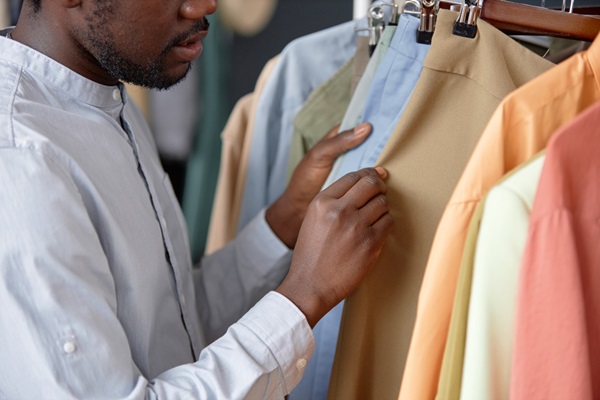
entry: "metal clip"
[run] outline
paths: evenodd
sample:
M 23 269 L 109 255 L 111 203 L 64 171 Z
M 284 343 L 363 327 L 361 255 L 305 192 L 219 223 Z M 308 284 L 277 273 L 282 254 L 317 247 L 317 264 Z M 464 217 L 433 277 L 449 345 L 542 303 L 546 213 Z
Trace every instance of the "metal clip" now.
M 421 13 L 421 5 L 420 1 L 416 0 L 409 0 L 405 1 L 400 10 L 400 14 L 405 14 L 412 15 L 416 17 L 420 17 Z M 408 7 L 413 5 L 414 9 L 415 10 L 409 10 Z
M 369 31 L 369 55 L 372 55 L 378 43 L 386 24 L 384 6 L 392 6 L 392 16 L 390 20 L 390 24 L 394 19 L 397 25 L 398 15 L 396 3 L 387 3 L 378 1 L 370 6 L 367 14 L 368 28 L 359 29 L 355 29 L 355 31 Z
M 419 27 L 417 33 L 417 42 L 424 44 L 431 44 L 431 41 L 435 28 L 437 16 L 436 0 L 422 0 L 421 5 L 420 17 L 419 23 Z
M 385 12 L 383 8 L 384 4 L 380 2 L 376 2 L 376 3 L 369 7 L 368 13 L 369 31 L 370 35 L 369 44 L 369 55 L 372 55 L 378 43 L 383 31 L 385 27 Z
M 477 31 L 477 21 L 480 12 L 480 8 L 478 4 L 478 0 L 463 0 L 459 13 L 459 15 L 453 27 L 453 34 L 459 36 L 470 38 L 475 38 Z

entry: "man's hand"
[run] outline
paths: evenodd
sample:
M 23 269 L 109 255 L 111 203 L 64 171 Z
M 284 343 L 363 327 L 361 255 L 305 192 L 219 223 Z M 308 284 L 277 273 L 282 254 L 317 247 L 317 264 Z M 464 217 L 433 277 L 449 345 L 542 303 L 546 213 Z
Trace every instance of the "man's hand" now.
M 378 167 L 365 169 L 348 174 L 317 195 L 309 208 L 298 238 L 289 273 L 277 290 L 293 302 L 305 315 L 311 328 L 333 307 L 355 290 L 371 269 L 380 253 L 384 242 L 392 227 L 392 222 L 385 194 L 387 189 L 384 180 L 388 173 L 382 168 Z
M 297 240 L 299 231 L 310 203 L 321 190 L 330 172 L 337 157 L 346 151 L 357 146 L 364 141 L 371 131 L 371 124 L 363 123 L 355 128 L 338 134 L 339 125 L 331 129 L 304 157 L 296 168 L 284 193 L 266 210 L 265 219 L 275 234 L 290 248 L 294 248 Z

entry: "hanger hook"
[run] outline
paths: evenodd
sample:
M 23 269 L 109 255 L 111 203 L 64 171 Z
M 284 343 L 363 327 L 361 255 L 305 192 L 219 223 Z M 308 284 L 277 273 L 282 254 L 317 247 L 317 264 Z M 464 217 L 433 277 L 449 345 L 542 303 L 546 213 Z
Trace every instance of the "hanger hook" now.
M 401 8 L 401 13 L 414 13 L 412 12 L 420 13 L 421 5 L 421 3 L 417 0 L 409 0 L 405 1 Z M 410 5 L 411 5 L 416 9 L 413 11 L 408 11 L 406 7 Z
M 369 17 L 373 20 L 377 21 L 381 21 L 385 18 L 385 13 L 383 9 L 383 5 L 377 4 L 373 5 L 369 8 Z

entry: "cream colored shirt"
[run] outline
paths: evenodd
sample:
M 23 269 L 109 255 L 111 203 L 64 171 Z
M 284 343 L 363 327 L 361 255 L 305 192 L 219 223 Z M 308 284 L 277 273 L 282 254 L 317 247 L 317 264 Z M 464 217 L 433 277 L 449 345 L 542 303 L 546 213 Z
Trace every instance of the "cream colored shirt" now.
M 518 283 L 518 277 L 534 199 L 546 154 L 541 154 L 516 171 L 490 190 L 486 198 L 472 266 L 473 274 L 470 296 L 468 318 L 466 322 L 466 341 L 464 355 L 464 364 L 459 366 L 462 370 L 462 382 L 460 392 L 460 400 L 509 399 L 510 378 Z

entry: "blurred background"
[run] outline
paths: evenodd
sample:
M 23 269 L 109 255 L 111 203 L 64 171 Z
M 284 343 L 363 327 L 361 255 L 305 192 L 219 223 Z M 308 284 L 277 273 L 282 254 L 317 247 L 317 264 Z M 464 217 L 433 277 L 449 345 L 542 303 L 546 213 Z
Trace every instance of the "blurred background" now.
M 203 254 L 218 174 L 221 150 L 220 135 L 235 104 L 242 96 L 253 91 L 257 79 L 266 62 L 281 51 L 293 39 L 348 21 L 357 16 L 351 0 L 219 0 L 219 11 L 210 17 L 211 32 L 204 42 L 204 52 L 184 81 L 168 91 L 155 91 L 129 86 L 130 95 L 146 115 L 154 133 L 163 165 L 171 180 L 176 194 L 182 205 L 188 226 L 194 259 Z M 3 27 L 16 24 L 22 0 L 0 0 L 0 23 Z M 600 0 L 575 0 L 575 7 L 599 6 Z M 545 6 L 549 8 L 561 8 L 563 0 L 545 0 Z M 543 0 L 519 0 L 518 2 L 539 6 Z M 362 0 L 367 7 L 370 0 Z

